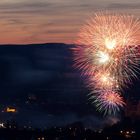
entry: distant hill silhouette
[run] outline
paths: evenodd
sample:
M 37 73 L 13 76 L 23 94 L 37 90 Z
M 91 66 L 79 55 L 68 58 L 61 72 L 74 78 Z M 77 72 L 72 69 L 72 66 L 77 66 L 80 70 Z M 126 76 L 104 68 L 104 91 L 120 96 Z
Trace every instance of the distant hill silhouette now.
M 76 121 L 81 121 L 89 124 L 90 119 L 90 125 L 98 127 L 101 123 L 94 115 L 95 111 L 93 106 L 89 103 L 88 105 L 88 98 L 87 96 L 89 92 L 84 83 L 84 81 L 81 77 L 79 71 L 73 67 L 73 56 L 71 48 L 75 46 L 71 44 L 55 43 L 49 43 L 47 44 L 40 44 L 18 45 L 0 45 L 0 101 L 2 105 L 0 108 L 0 111 L 3 110 L 8 106 L 17 107 L 18 113 L 13 116 L 12 115 L 12 119 L 14 119 L 21 123 L 25 123 L 29 121 L 35 126 L 50 126 L 68 124 L 72 123 Z M 0 113 L 2 119 L 7 119 L 11 118 L 10 114 Z M 31 101 L 27 98 L 31 95 L 38 100 Z

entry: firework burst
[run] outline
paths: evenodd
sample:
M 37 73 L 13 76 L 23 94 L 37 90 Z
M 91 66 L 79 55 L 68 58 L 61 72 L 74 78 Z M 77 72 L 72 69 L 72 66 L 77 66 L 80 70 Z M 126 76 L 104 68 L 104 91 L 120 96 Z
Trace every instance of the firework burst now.
M 96 98 L 94 103 L 97 103 L 99 110 L 103 110 L 110 113 L 109 108 L 113 113 L 118 110 L 118 108 L 123 106 L 123 102 L 121 96 L 116 92 L 120 92 L 124 86 L 131 82 L 133 78 L 137 78 L 136 74 L 139 70 L 138 65 L 140 58 L 140 54 L 138 50 L 139 39 L 140 33 L 140 21 L 132 16 L 106 12 L 100 12 L 96 13 L 94 17 L 87 21 L 87 23 L 81 30 L 79 36 L 79 40 L 76 42 L 77 46 L 73 49 L 74 53 L 75 66 L 81 70 L 83 75 L 86 75 L 88 78 L 88 85 L 92 90 L 94 86 L 94 88 L 100 91 L 101 94 L 91 95 Z M 116 100 L 108 101 L 116 96 Z
M 104 13 L 97 13 L 99 14 L 95 14 L 95 17 L 90 19 L 87 23 L 81 30 L 77 44 L 81 44 L 75 48 L 74 53 L 75 51 L 75 56 L 76 66 L 81 69 L 82 69 L 83 74 L 85 74 L 94 75 L 94 74 L 97 70 L 102 69 L 105 71 L 109 71 L 114 73 L 115 77 L 120 81 L 118 82 L 126 83 L 131 82 L 132 77 L 136 77 L 136 76 L 135 72 L 138 71 L 139 52 L 137 50 L 137 45 L 139 40 L 138 38 L 139 34 L 140 22 L 132 16 L 128 15 L 111 14 L 107 13 L 103 14 Z
M 122 108 L 125 106 L 125 101 L 124 103 L 123 99 L 120 94 L 116 92 L 111 90 L 112 91 L 106 91 L 106 90 L 99 93 L 96 93 L 95 95 L 91 97 L 93 99 L 93 103 L 95 103 L 95 106 L 98 108 L 96 109 L 104 113 L 104 115 L 109 114 L 114 114 L 114 116 L 116 112 L 121 110 L 119 109 Z
M 94 77 L 89 77 L 88 83 L 92 90 L 93 86 L 94 86 L 95 89 L 98 89 L 100 86 L 100 89 L 106 90 L 104 89 L 111 89 L 109 90 L 116 88 L 114 89 L 118 89 L 119 87 L 119 81 L 118 83 L 117 79 L 115 79 L 114 75 L 105 71 L 98 70 L 100 71 L 96 72 L 95 73 Z

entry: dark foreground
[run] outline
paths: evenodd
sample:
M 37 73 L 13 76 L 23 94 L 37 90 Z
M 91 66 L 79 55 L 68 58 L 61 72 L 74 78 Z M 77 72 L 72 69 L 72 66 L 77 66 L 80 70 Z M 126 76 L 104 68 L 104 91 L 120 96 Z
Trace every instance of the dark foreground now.
M 0 140 L 140 140 L 140 125 L 139 121 L 134 123 L 130 122 L 129 123 L 129 119 L 126 124 L 126 122 L 116 124 L 110 127 L 107 127 L 102 130 L 103 129 L 93 130 L 89 129 L 84 127 L 81 122 L 73 123 L 75 124 L 68 125 L 64 127 L 55 127 L 47 129 L 34 129 L 30 127 L 26 126 L 25 126 L 22 128 L 18 128 L 18 126 L 9 124 L 0 129 Z
M 113 134 L 105 133 L 100 130 L 96 132 L 89 129 L 85 129 L 69 128 L 54 128 L 52 129 L 46 130 L 40 131 L 42 130 L 29 130 L 25 129 L 21 130 L 15 129 L 1 129 L 0 132 L 0 140 L 139 140 L 138 136 L 135 131 L 121 131 L 117 133 L 111 133 Z

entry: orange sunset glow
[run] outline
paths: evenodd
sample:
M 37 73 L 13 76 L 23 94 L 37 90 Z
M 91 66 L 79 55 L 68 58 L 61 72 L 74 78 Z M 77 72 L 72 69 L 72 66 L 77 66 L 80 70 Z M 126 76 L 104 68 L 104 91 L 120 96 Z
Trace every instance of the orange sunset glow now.
M 96 11 L 101 10 L 108 10 L 113 11 L 115 10 L 121 12 L 130 13 L 138 16 L 139 12 L 140 12 L 138 0 L 131 1 L 126 0 L 122 1 L 120 0 L 114 3 L 114 0 L 89 0 L 85 1 L 81 0 L 51 0 L 53 1 L 47 0 L 19 0 L 0 0 L 0 34 L 1 32 L 0 40 L 0 44 L 17 44 L 40 43 L 57 42 L 70 43 L 74 43 L 76 39 L 78 33 L 81 27 L 85 23 L 85 19 L 90 15 Z

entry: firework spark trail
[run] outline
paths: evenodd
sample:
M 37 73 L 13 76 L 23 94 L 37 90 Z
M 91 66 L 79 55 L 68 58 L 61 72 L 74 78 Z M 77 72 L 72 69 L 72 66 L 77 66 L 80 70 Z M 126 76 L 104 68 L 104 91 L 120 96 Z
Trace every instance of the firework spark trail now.
M 104 90 L 106 91 L 101 91 L 101 93 L 97 93 L 93 95 L 95 96 L 91 96 L 91 99 L 93 99 L 93 103 L 95 103 L 97 108 L 100 112 L 104 112 L 104 114 L 115 114 L 117 110 L 118 112 L 120 109 L 120 108 L 124 107 L 125 103 L 123 100 L 123 99 L 120 94 L 116 92 L 111 90 L 110 91 Z
M 88 85 L 91 89 L 95 88 L 98 91 L 102 91 L 95 95 L 93 93 L 92 96 L 94 97 L 95 101 L 98 105 L 99 110 L 104 108 L 102 107 L 103 105 L 106 109 L 105 113 L 114 112 L 113 110 L 118 110 L 117 108 L 123 106 L 122 102 L 122 98 L 118 95 L 116 91 L 120 92 L 124 86 L 131 82 L 133 78 L 137 78 L 137 72 L 139 72 L 138 63 L 140 59 L 140 54 L 138 50 L 139 39 L 140 31 L 140 20 L 130 15 L 122 15 L 114 13 L 104 12 L 106 13 L 100 12 L 95 14 L 95 16 L 88 21 L 86 25 L 82 28 L 79 35 L 79 39 L 77 42 L 78 45 L 73 49 L 75 57 L 74 56 L 75 62 L 75 66 L 81 70 L 83 75 L 86 75 L 88 78 Z M 112 102 L 118 101 L 115 105 L 108 102 L 106 96 L 110 96 L 114 94 L 118 100 L 113 100 Z M 105 95 L 105 89 L 108 92 Z M 104 106 L 104 103 L 108 104 L 109 106 L 106 105 Z M 119 100 L 120 98 L 120 103 Z

